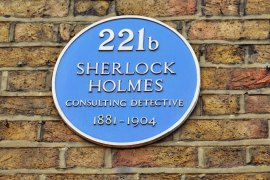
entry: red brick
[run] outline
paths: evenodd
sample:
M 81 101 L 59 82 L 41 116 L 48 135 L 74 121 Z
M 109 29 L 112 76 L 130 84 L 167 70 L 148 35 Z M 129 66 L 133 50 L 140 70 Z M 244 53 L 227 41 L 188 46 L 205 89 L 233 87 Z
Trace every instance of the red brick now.
M 34 169 L 38 168 L 39 169 L 52 168 L 56 168 L 58 165 L 58 155 L 59 153 L 57 149 L 49 148 L 0 148 L 0 155 L 1 153 L 0 160 L 0 168 L 3 169 Z
M 246 3 L 245 9 L 245 13 L 248 15 L 253 15 L 253 14 L 257 15 L 266 14 L 270 14 L 270 1 L 268 0 L 247 0 Z
M 51 0 L 2 0 L 4 1 L 0 1 L 0 16 L 25 17 L 42 17 L 46 16 L 55 17 L 63 17 L 68 15 L 69 4 L 69 0 L 57 0 L 59 1 Z
M 21 121 L 9 121 L 11 122 L 5 121 L 1 121 L 0 124 L 0 140 L 27 140 L 32 141 L 36 140 L 37 130 L 37 122 Z
M 44 141 L 53 142 L 80 142 L 84 141 L 83 139 L 68 127 L 63 123 L 65 122 L 60 121 L 54 122 L 56 121 L 46 121 L 44 124 L 44 135 L 43 139 Z
M 256 89 L 260 88 L 269 87 L 270 83 L 270 73 L 264 69 L 260 69 L 252 68 L 250 69 L 236 69 L 232 71 L 231 81 L 229 84 L 229 89 Z
M 201 71 L 201 79 L 202 83 L 201 88 L 204 89 L 231 89 L 235 90 L 242 89 L 252 89 L 265 88 L 269 87 L 270 81 L 270 73 L 264 69 L 257 68 L 243 69 L 245 68 L 239 69 L 235 68 L 231 69 L 217 68 L 202 68 Z
M 224 16 L 222 15 L 228 16 L 226 15 L 233 16 L 238 15 L 240 0 L 204 0 L 204 4 L 203 11 L 205 15 L 210 16 Z
M 105 150 L 104 148 L 89 147 L 85 148 L 69 148 L 66 154 L 66 164 L 68 168 L 75 167 L 85 167 L 98 168 L 103 167 L 104 163 Z
M 203 95 L 202 97 L 203 107 L 203 111 L 205 114 L 212 115 L 227 114 L 231 114 L 238 113 L 239 109 L 240 109 L 239 100 L 239 96 L 235 95 Z
M 24 41 L 56 41 L 56 36 L 53 34 L 57 33 L 54 31 L 54 26 L 53 24 L 43 23 L 18 23 L 17 25 L 16 23 L 15 34 L 15 41 L 19 41 L 17 42 Z
M 231 147 L 217 147 L 213 148 L 204 148 L 205 167 L 214 167 L 219 168 L 224 167 L 222 168 L 229 167 L 234 167 L 241 166 L 245 165 L 246 155 L 245 148 Z
M 246 113 L 270 113 L 270 96 L 268 95 L 250 95 L 245 97 L 245 107 Z
M 199 140 L 208 141 L 213 141 L 232 140 L 247 139 L 268 138 L 268 120 L 257 120 L 252 120 L 187 120 L 185 124 L 179 128 L 179 140 L 186 140 L 201 141 Z
M 206 48 L 206 53 L 205 57 L 206 61 L 208 61 L 215 64 L 236 64 L 240 63 L 241 64 L 244 62 L 245 50 L 242 46 L 236 45 L 219 45 L 216 44 L 212 45 L 207 45 Z
M 20 48 L 22 47 L 16 47 L 12 48 L 6 47 L 8 48 L 0 48 L 0 55 L 1 53 L 0 60 L 0 66 L 3 67 L 16 67 L 20 63 L 26 66 L 34 67 L 41 66 L 53 66 L 55 63 L 59 55 L 62 48 L 52 47 L 26 47 Z
M 237 20 L 227 20 L 225 21 L 195 21 L 190 24 L 191 27 L 190 27 L 188 31 L 188 35 L 189 39 L 193 39 L 204 40 L 208 39 L 211 40 L 244 40 L 242 39 L 251 40 L 261 40 L 268 39 L 269 37 L 269 32 L 270 28 L 269 21 L 261 20 L 247 20 L 243 21 Z
M 250 151 L 251 157 L 251 163 L 249 164 L 256 165 L 270 165 L 270 147 L 268 146 L 259 146 L 255 147 L 251 147 Z
M 57 112 L 54 105 L 52 97 L 0 97 L 0 114 L 9 115 L 57 115 Z
M 249 62 L 252 63 L 269 63 L 270 55 L 270 45 L 255 45 L 251 47 L 252 51 L 251 53 Z
M 197 149 L 193 147 L 146 147 L 144 148 L 132 149 L 118 150 L 114 153 L 113 158 L 113 167 L 123 166 L 134 167 L 196 167 L 198 162 L 197 155 Z
M 168 1 L 160 0 L 153 1 L 151 0 L 117 0 L 116 3 L 116 10 L 119 15 L 139 15 L 155 17 L 160 16 L 176 16 L 191 15 L 195 14 L 196 8 L 196 0 L 166 0 Z
M 45 71 L 9 71 L 8 74 L 7 90 L 10 91 L 44 91 L 49 90 L 49 86 L 47 86 L 47 78 L 49 78 L 49 72 Z

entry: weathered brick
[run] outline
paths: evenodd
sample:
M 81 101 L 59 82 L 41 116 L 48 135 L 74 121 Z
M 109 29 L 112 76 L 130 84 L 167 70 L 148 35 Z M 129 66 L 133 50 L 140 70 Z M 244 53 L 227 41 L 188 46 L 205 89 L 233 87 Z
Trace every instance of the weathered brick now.
M 141 174 L 139 179 L 142 180 L 177 180 L 181 179 L 181 175 L 179 174 L 167 174 L 163 173 L 165 174 Z
M 177 22 L 171 21 L 161 21 L 174 29 L 178 30 L 177 29 L 179 28 Z
M 43 23 L 18 23 L 17 25 L 16 23 L 15 34 L 15 41 L 19 41 L 17 42 L 24 41 L 56 41 L 56 36 L 53 34 L 57 33 L 54 31 L 54 26 L 53 24 Z
M 41 169 L 50 168 L 56 168 L 58 165 L 58 153 L 59 155 L 58 149 L 48 148 L 0 148 L 0 155 L 1 153 L 0 160 L 0 168 L 3 169 L 28 169 L 32 168 L 33 169 L 37 168 Z
M 10 91 L 44 91 L 49 90 L 47 84 L 47 80 L 49 73 L 50 72 L 44 71 L 9 71 L 8 74 L 7 90 Z
M 176 16 L 191 15 L 195 14 L 196 8 L 196 0 L 166 0 L 168 1 L 160 0 L 153 1 L 151 0 L 117 0 L 116 3 L 116 10 L 119 15 L 139 15 L 155 17 L 158 16 Z
M 250 95 L 245 97 L 245 109 L 247 113 L 270 113 L 270 96 L 268 95 Z
M 240 109 L 239 100 L 239 96 L 237 95 L 203 95 L 202 98 L 203 108 L 203 112 L 206 114 L 210 115 L 227 114 L 231 114 L 238 113 L 239 109 Z
M 206 39 L 215 40 L 240 40 L 244 39 L 249 40 L 253 39 L 254 40 L 259 40 L 268 39 L 269 37 L 269 32 L 270 28 L 269 21 L 261 20 L 252 20 L 248 21 L 248 20 L 244 21 L 236 20 L 228 20 L 224 21 L 193 21 L 190 25 L 190 27 L 188 31 L 188 35 L 189 39 L 195 39 L 202 40 Z
M 60 34 L 61 40 L 66 42 L 70 40 L 73 37 L 80 31 L 87 26 L 89 25 L 77 24 L 60 24 Z
M 231 74 L 231 79 L 229 85 L 229 89 L 256 89 L 260 88 L 269 87 L 270 83 L 270 73 L 264 69 L 252 68 L 250 69 L 234 69 Z
M 253 173 L 251 174 L 208 174 L 192 175 L 188 175 L 186 176 L 186 180 L 199 180 L 197 179 L 204 180 L 238 180 L 265 180 L 270 179 L 270 174 L 268 173 L 256 173 L 258 174 Z
M 85 148 L 69 148 L 66 154 L 66 163 L 67 167 L 89 167 L 96 168 L 101 167 L 104 165 L 104 161 L 105 149 L 103 148 L 90 147 Z
M 259 146 L 255 147 L 251 147 L 250 152 L 251 156 L 251 160 L 250 164 L 255 165 L 270 165 L 270 147 L 268 146 Z
M 193 147 L 147 147 L 143 148 L 133 149 L 118 150 L 114 153 L 113 158 L 113 167 L 121 166 L 136 167 L 193 167 L 197 166 L 198 161 L 197 156 L 197 149 Z
M 215 141 L 222 140 L 232 140 L 245 139 L 268 138 L 268 124 L 267 120 L 187 120 L 185 124 L 179 128 L 179 139 L 182 140 L 195 140 L 193 141 L 204 140 L 210 141 L 215 140 Z
M 216 168 L 225 167 L 230 167 L 241 166 L 245 165 L 246 155 L 245 148 L 237 147 L 217 147 L 213 148 L 204 148 L 204 155 L 205 163 L 205 167 L 218 167 Z
M 9 32 L 10 24 L 8 23 L 0 23 L 0 34 L 1 34 L 0 38 L 0 42 L 8 42 L 9 36 Z
M 200 60 L 200 50 L 201 46 L 199 45 L 192 45 L 194 44 L 191 45 L 194 52 L 196 56 L 198 61 Z
M 46 16 L 53 17 L 63 17 L 68 15 L 69 0 L 57 0 L 59 1 L 51 0 L 4 0 L 0 1 L 0 16 L 4 16 L 9 17 L 9 16 L 16 17 L 42 17 Z
M 227 89 L 231 78 L 230 79 L 231 74 L 230 70 L 226 69 L 208 68 L 201 68 L 201 88 L 204 89 Z
M 101 1 L 102 0 L 97 1 L 85 0 L 75 0 L 75 14 L 78 15 L 93 15 L 102 16 L 107 15 L 108 10 L 110 5 L 110 2 L 105 0 Z
M 57 111 L 55 108 L 52 97 L 0 97 L 0 114 L 11 115 L 57 115 Z
M 270 14 L 270 1 L 268 0 L 247 0 L 245 8 L 245 13 L 248 15 L 259 14 L 257 15 L 266 14 Z
M 252 49 L 249 61 L 251 63 L 269 63 L 270 55 L 270 45 L 255 45 L 250 49 Z
M 213 44 L 215 45 L 207 45 L 206 48 L 206 53 L 205 55 L 206 61 L 217 64 L 221 63 L 224 64 L 231 64 L 242 63 L 244 62 L 245 50 L 242 46 L 236 45 L 219 45 Z
M 15 67 L 20 65 L 24 65 L 32 67 L 43 66 L 53 66 L 55 63 L 59 55 L 62 48 L 52 47 L 25 47 L 23 48 L 15 47 L 13 48 L 0 48 L 0 55 L 1 53 L 0 60 L 0 66 L 5 67 Z
M 14 174 L 16 175 L 0 175 L 0 180 L 39 180 L 39 176 L 37 175 L 20 174 Z
M 64 124 L 64 122 L 60 121 L 55 122 L 53 121 L 48 121 L 44 122 L 44 135 L 43 140 L 46 141 L 52 142 L 71 141 L 77 142 L 78 141 L 84 141 L 84 140 Z
M 21 121 L 9 121 L 11 122 L 5 121 L 1 121 L 0 124 L 0 140 L 27 140 L 32 141 L 36 140 L 37 130 L 37 122 Z
M 240 2 L 240 0 L 204 0 L 204 4 L 203 11 L 205 15 L 210 16 L 218 16 L 223 15 L 227 16 L 227 15 L 231 16 L 238 15 L 238 9 Z
M 109 175 L 95 174 L 91 175 L 75 174 L 58 174 L 54 175 L 48 175 L 46 176 L 46 180 L 135 180 L 135 179 L 134 175 L 127 175 L 123 174 L 115 175 Z

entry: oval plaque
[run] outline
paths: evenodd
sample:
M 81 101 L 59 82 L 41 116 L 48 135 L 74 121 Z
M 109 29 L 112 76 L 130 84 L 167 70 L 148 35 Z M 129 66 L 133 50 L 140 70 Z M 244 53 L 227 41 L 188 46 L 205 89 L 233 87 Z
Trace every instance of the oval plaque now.
M 200 73 L 197 59 L 190 45 L 178 32 L 163 23 L 153 19 L 139 16 L 119 16 L 100 21 L 89 26 L 76 35 L 66 46 L 58 59 L 54 70 L 52 87 L 54 102 L 59 113 L 69 127 L 84 138 L 99 144 L 116 147 L 134 147 L 150 143 L 157 140 L 171 132 L 181 125 L 192 111 L 198 99 L 200 84 Z

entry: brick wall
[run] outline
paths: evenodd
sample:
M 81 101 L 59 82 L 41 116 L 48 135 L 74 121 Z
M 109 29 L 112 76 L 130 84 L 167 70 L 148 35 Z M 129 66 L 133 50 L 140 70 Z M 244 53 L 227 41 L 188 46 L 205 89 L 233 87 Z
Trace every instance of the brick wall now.
M 270 71 L 265 68 L 265 64 L 270 62 L 270 0 L 126 0 L 104 1 L 76 0 L 0 0 L 0 151 L 0 179 L 38 179 L 42 180 L 61 179 L 177 179 L 185 180 L 204 179 L 270 179 L 270 153 L 269 125 L 270 121 Z M 68 129 L 59 116 L 53 104 L 51 89 L 51 78 L 54 65 L 59 54 L 68 40 L 83 28 L 92 23 L 107 17 L 129 14 L 149 16 L 165 22 L 177 30 L 189 40 L 197 54 L 201 69 L 201 94 L 196 108 L 185 124 L 173 133 L 160 141 L 145 147 L 133 149 L 116 149 L 101 147 L 85 141 Z

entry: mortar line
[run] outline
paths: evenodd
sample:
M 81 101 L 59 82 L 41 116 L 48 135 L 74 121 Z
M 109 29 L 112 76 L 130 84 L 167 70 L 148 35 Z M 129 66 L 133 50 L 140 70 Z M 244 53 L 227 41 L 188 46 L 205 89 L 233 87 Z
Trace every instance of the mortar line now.
M 261 88 L 263 89 L 247 90 L 201 90 L 200 95 L 242 95 L 246 94 L 253 95 L 266 95 L 270 94 L 270 89 L 268 88 Z M 52 92 L 49 90 L 51 86 L 51 74 L 48 74 L 48 76 L 46 82 L 47 84 L 46 91 L 40 91 L 42 92 L 37 91 L 29 92 L 13 92 L 5 91 L 5 89 L 2 89 L 2 92 L 0 92 L 0 96 L 11 97 L 20 97 L 24 96 L 31 97 L 50 97 L 52 96 Z M 240 110 L 239 113 L 243 113 L 244 111 L 244 105 L 243 106 Z M 243 100 L 243 98 L 240 98 L 240 103 L 244 104 Z M 6 85 L 2 85 L 3 88 L 5 88 L 5 86 Z M 1 81 L 4 83 L 5 84 L 5 81 Z
M 175 131 L 172 136 L 173 136 L 172 139 L 174 141 L 179 141 L 180 140 L 179 136 L 180 138 L 180 130 L 179 129 Z
M 74 17 L 75 9 L 74 11 L 75 7 L 75 3 L 74 0 L 70 0 L 69 9 L 69 15 L 68 16 L 72 18 L 74 18 Z
M 249 44 L 256 45 L 269 45 L 270 43 L 270 41 L 268 40 L 233 40 L 229 41 L 225 40 L 202 40 L 188 39 L 188 42 L 191 44 L 216 44 L 239 45 L 251 45 Z M 68 43 L 63 43 L 44 41 L 40 41 L 38 42 L 4 42 L 0 43 L 0 47 L 41 47 L 39 46 L 46 47 L 63 47 Z M 187 26 L 184 22 L 183 25 L 183 26 Z M 183 28 L 184 30 L 184 27 Z
M 110 17 L 114 17 L 116 13 L 112 13 L 105 16 L 78 16 L 72 17 L 74 16 L 58 17 L 43 18 L 41 17 L 30 18 L 24 17 L 20 18 L 14 17 L 0 17 L 0 22 L 50 22 L 54 22 L 58 23 L 65 22 L 94 22 L 105 19 Z M 257 15 L 237 16 L 196 16 L 192 15 L 184 16 L 177 16 L 159 17 L 154 18 L 162 21 L 163 20 L 169 20 L 167 21 L 174 20 L 269 20 L 269 15 L 265 14 L 266 15 Z
M 205 166 L 204 150 L 202 147 L 199 147 L 198 150 L 198 165 L 200 168 L 204 168 Z
M 43 141 L 44 129 L 44 125 L 43 121 L 39 121 L 38 123 L 37 134 L 37 141 L 42 142 Z
M 241 98 L 239 100 L 239 104 L 240 108 L 239 111 L 240 114 L 244 114 L 245 112 L 245 95 L 243 94 L 241 94 L 239 98 Z
M 202 11 L 203 3 L 202 5 L 202 0 L 197 0 L 197 5 L 196 9 L 197 9 L 196 15 L 198 16 L 202 16 L 203 15 Z
M 105 151 L 105 155 L 104 162 L 105 168 L 112 168 L 112 152 L 111 148 L 107 148 Z
M 13 97 L 20 97 L 24 96 L 31 97 L 49 97 L 47 96 L 51 97 L 52 96 L 52 92 L 51 91 L 43 92 L 12 92 L 2 91 L 1 93 L 0 91 L 0 96 Z
M 270 141 L 270 139 L 247 139 L 243 140 L 231 140 L 209 141 L 200 141 L 196 140 L 190 141 L 170 141 L 157 143 L 149 145 L 149 147 L 203 147 L 224 147 L 222 146 L 233 147 L 260 146 L 269 145 Z M 79 147 L 96 147 L 98 146 L 94 144 L 89 142 L 39 142 L 35 141 L 15 140 L 5 140 L 0 142 L 0 148 L 24 148 L 22 147 L 29 148 L 42 148 L 40 147 L 49 148 L 60 148 Z
M 7 90 L 8 76 L 8 71 L 4 71 L 2 72 L 1 85 L 1 92 L 0 93 L 2 93 Z
M 244 62 L 247 66 L 248 65 L 250 60 L 250 54 L 249 56 L 250 48 L 252 47 L 248 46 L 245 46 L 245 49 Z
M 66 155 L 67 147 L 63 147 L 65 148 L 60 148 L 59 151 L 59 166 L 61 169 L 65 169 L 66 167 L 66 159 L 65 161 L 66 157 L 65 158 Z
M 245 13 L 245 7 L 246 1 L 244 0 L 240 0 L 239 9 L 239 15 L 242 17 L 244 17 Z
M 53 67 L 0 67 L 0 71 L 33 71 L 44 70 L 42 71 L 48 70 L 52 70 L 55 68 Z
M 249 164 L 251 161 L 251 152 L 249 151 L 251 151 L 250 147 L 246 147 L 246 164 Z
M 46 176 L 44 174 L 40 174 L 42 175 L 39 175 L 39 180 L 46 180 Z
M 256 68 L 265 69 L 265 64 L 256 63 L 250 64 L 237 64 L 233 65 L 227 64 L 215 64 L 203 62 L 203 58 L 200 63 L 200 67 L 203 68 L 236 68 L 240 69 L 239 68 L 243 69 L 250 68 Z M 53 67 L 45 67 L 47 66 L 41 67 L 29 67 L 25 66 L 27 67 L 0 67 L 0 71 L 28 71 L 45 70 L 52 70 L 55 68 Z
M 15 40 L 15 30 L 16 22 L 12 22 L 10 25 L 9 34 L 9 42 L 14 42 Z
M 137 173 L 134 175 L 134 179 L 137 180 L 141 179 L 140 178 L 140 174 L 138 173 Z
M 187 179 L 186 175 L 181 175 L 181 180 L 187 180 Z
M 260 168 L 257 167 L 259 166 L 241 166 L 229 168 L 212 168 L 208 169 L 200 168 L 177 168 L 169 167 L 171 168 L 166 167 L 146 168 L 140 168 L 124 167 L 108 169 L 78 168 L 73 168 L 64 170 L 60 170 L 52 168 L 48 169 L 16 169 L 4 170 L 0 170 L 0 174 L 27 174 L 133 174 L 137 173 L 144 174 L 155 174 L 164 173 L 173 174 L 177 174 L 180 172 L 184 174 L 191 174 L 195 173 L 202 174 L 227 174 L 248 173 L 246 172 L 253 173 L 258 173 L 269 172 L 270 170 L 270 166 L 269 166 L 263 165 L 265 166 L 260 166 Z
M 53 41 L 57 43 L 60 43 L 58 39 L 59 35 L 58 36 L 59 32 L 59 24 L 54 24 L 53 27 L 53 33 L 54 31 L 53 37 Z
M 200 58 L 199 63 L 201 67 L 202 64 L 206 64 L 206 58 L 205 60 L 206 55 L 206 51 L 204 43 L 202 46 L 201 44 L 200 51 Z
M 261 68 L 261 69 L 265 68 L 264 65 L 265 64 L 261 64 L 255 63 L 257 64 L 253 63 L 255 64 L 237 64 L 233 65 L 227 64 L 215 64 L 207 62 L 200 62 L 199 65 L 200 63 L 200 67 L 216 68 L 238 68 L 242 69 L 251 68 Z
M 182 36 L 187 39 L 187 22 L 183 21 L 182 24 Z
M 226 115 L 210 115 L 212 116 L 207 115 L 203 115 L 199 116 L 195 115 L 190 116 L 189 119 L 198 120 L 218 120 L 222 119 L 235 120 L 246 120 L 255 119 L 262 120 L 269 119 L 270 113 L 262 114 L 255 114 L 250 113 L 246 114 L 242 114 Z M 28 121 L 59 121 L 63 119 L 59 116 L 45 116 L 35 115 L 31 116 L 21 115 L 0 115 L 0 121 L 6 121 L 4 120 L 13 121 L 19 121 L 23 120 Z
M 11 42 L 7 43 L 0 43 L 0 47 L 7 47 L 5 48 L 12 47 L 63 47 L 67 44 L 65 43 L 50 42 L 46 41 L 40 41 L 38 42 L 15 42 L 9 43 Z

